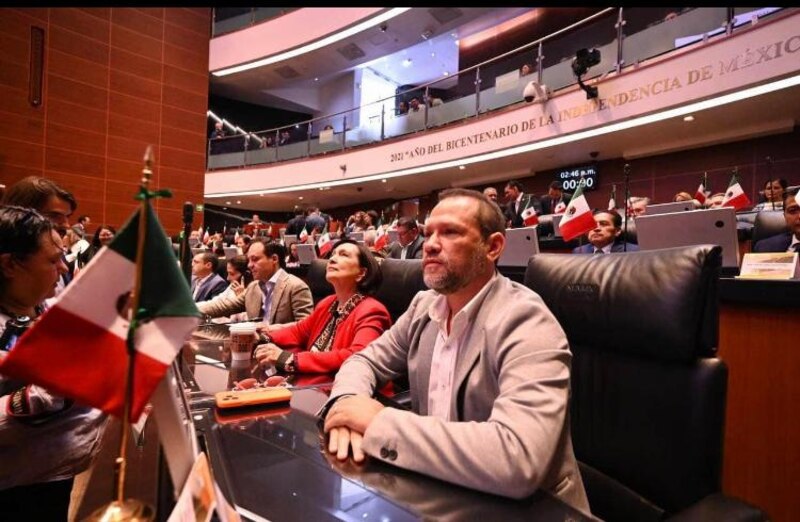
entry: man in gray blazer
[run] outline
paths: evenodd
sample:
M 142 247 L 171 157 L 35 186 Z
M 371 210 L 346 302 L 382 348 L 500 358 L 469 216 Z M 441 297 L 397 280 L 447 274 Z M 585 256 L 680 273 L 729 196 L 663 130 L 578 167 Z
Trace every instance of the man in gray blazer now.
M 246 312 L 249 319 L 261 318 L 266 325 L 281 325 L 298 321 L 310 315 L 313 307 L 311 293 L 307 284 L 297 277 L 284 271 L 286 251 L 282 245 L 273 242 L 267 243 L 260 240 L 253 240 L 248 251 L 248 266 L 254 278 L 242 294 L 234 298 L 226 298 L 197 304 L 200 312 L 211 317 L 229 316 L 237 313 Z
M 422 252 L 423 238 L 419 232 L 419 227 L 415 218 L 401 217 L 398 221 L 396 227 L 398 235 L 398 241 L 393 243 L 389 248 L 389 257 L 395 259 L 422 259 Z
M 365 455 L 466 487 L 513 498 L 525 498 L 541 488 L 588 514 L 589 506 L 572 448 L 568 410 L 571 354 L 562 328 L 537 294 L 499 274 L 494 267 L 505 246 L 505 220 L 499 208 L 478 192 L 462 189 L 444 191 L 426 224 L 426 237 L 423 253 L 424 280 L 430 291 L 420 292 L 396 324 L 362 351 L 348 358 L 339 371 L 329 400 L 321 412 L 328 435 L 328 451 L 345 461 L 351 449 L 354 461 L 361 462 Z M 384 384 L 407 373 L 411 385 L 412 411 L 385 408 L 370 396 Z

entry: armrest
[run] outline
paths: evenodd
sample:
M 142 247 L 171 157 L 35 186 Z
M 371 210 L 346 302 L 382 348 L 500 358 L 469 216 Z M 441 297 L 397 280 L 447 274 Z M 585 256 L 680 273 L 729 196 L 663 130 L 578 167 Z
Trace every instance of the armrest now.
M 730 522 L 751 522 L 768 521 L 769 517 L 766 513 L 757 507 L 721 493 L 716 493 L 706 497 L 689 507 L 673 515 L 666 520 L 673 522 L 689 522 L 715 520 L 724 520 Z

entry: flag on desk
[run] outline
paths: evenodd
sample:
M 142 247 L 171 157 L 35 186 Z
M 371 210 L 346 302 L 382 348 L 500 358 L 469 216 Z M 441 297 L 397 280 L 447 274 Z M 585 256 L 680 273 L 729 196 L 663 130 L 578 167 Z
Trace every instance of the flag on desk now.
M 375 251 L 381 251 L 387 246 L 389 237 L 388 230 L 383 227 L 378 227 L 376 239 L 373 247 Z
M 523 225 L 527 227 L 537 225 L 539 221 L 535 208 L 531 205 L 529 200 L 529 205 L 524 209 L 520 215 L 523 221 Z
M 568 205 L 564 215 L 559 225 L 560 230 L 564 240 L 569 241 L 593 229 L 596 225 L 592 212 L 583 193 L 583 186 L 581 183 L 575 192 Z
M 299 235 L 299 242 L 305 244 L 308 239 L 309 235 L 308 231 L 307 230 L 305 226 L 302 231 L 301 231 Z
M 0 366 L 0 372 L 7 376 L 40 385 L 55 393 L 118 416 L 123 417 L 128 355 L 126 341 L 130 329 L 129 313 L 131 292 L 134 286 L 140 210 L 136 211 L 107 248 L 103 248 L 65 290 L 60 299 L 19 341 Z M 200 315 L 192 299 L 189 287 L 176 262 L 169 243 L 154 212 L 147 203 L 147 225 L 139 305 L 140 320 L 135 332 L 136 349 L 133 396 L 130 421 L 138 419 L 154 390 L 190 333 L 199 323 Z
M 560 214 L 564 213 L 566 209 L 566 205 L 563 201 L 559 201 L 559 202 L 556 206 L 553 212 L 553 214 Z
M 323 230 L 318 240 L 317 245 L 319 252 L 320 257 L 326 257 L 333 247 L 333 243 L 329 233 L 326 225 Z
M 727 206 L 732 207 L 736 210 L 750 206 L 751 202 L 743 190 L 738 179 L 738 177 L 734 172 L 722 203 L 723 207 Z

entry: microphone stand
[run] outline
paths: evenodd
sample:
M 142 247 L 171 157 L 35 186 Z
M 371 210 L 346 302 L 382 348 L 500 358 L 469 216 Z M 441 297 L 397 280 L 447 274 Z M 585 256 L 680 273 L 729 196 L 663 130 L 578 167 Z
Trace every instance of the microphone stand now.
M 192 257 L 189 239 L 192 232 L 193 212 L 193 203 L 186 201 L 183 206 L 183 235 L 180 246 L 180 263 L 183 274 L 189 284 L 191 284 L 191 261 Z
M 766 158 L 768 173 L 768 179 L 765 185 L 769 184 L 771 196 L 770 198 L 771 200 L 772 211 L 775 211 L 775 205 L 774 196 L 772 188 L 772 168 L 773 164 L 771 156 L 767 156 Z M 765 195 L 766 197 L 766 192 Z
M 625 203 L 624 207 L 625 211 L 624 214 L 623 252 L 627 252 L 628 234 L 628 216 L 630 209 L 630 172 L 631 168 L 630 164 L 626 163 L 623 168 L 624 176 L 624 185 Z

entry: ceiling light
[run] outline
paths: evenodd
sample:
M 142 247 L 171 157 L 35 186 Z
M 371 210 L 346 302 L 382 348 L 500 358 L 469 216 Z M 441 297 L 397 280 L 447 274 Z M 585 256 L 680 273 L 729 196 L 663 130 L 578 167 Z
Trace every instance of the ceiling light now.
M 405 67 L 410 67 L 412 64 L 412 60 L 409 58 L 405 58 L 407 59 L 403 60 L 402 65 Z
M 436 53 L 435 52 L 431 52 L 431 57 L 435 57 L 436 55 Z
M 319 80 L 318 76 L 317 78 L 316 76 L 314 79 L 315 82 L 318 82 Z
M 695 119 L 693 115 L 688 115 L 683 118 L 683 120 L 686 122 L 691 122 Z
M 299 200 L 303 200 L 305 198 L 303 196 L 299 196 L 298 198 Z
M 404 13 L 411 8 L 393 8 L 377 16 L 355 25 L 347 29 L 289 51 L 274 55 L 252 62 L 235 66 L 212 72 L 214 76 L 220 77 L 256 68 L 287 60 L 325 47 L 378 25 Z
M 265 193 L 260 193 L 259 195 L 262 197 L 266 196 L 265 195 Z
M 465 170 L 466 168 L 466 166 L 464 165 L 460 165 L 459 168 L 461 170 Z
M 313 183 L 300 186 L 282 187 L 268 190 L 269 193 L 280 193 L 317 188 L 321 186 L 329 187 L 349 185 L 378 179 L 400 177 L 454 167 L 462 164 L 471 164 L 549 148 L 575 142 L 592 137 L 604 135 L 687 115 L 696 112 L 721 106 L 792 87 L 800 86 L 800 74 L 791 77 L 737 91 L 714 98 L 663 111 L 562 136 L 558 136 L 539 141 L 471 157 L 467 160 L 462 159 L 403 169 L 397 171 L 342 180 Z M 248 195 L 256 192 L 243 191 L 234 193 L 205 194 L 205 198 L 225 197 L 233 195 Z
M 443 71 L 443 76 L 449 76 L 449 72 L 447 71 Z
M 237 204 L 241 204 L 241 200 L 237 200 L 236 202 Z
M 386 180 L 385 178 L 380 181 L 383 183 L 387 183 L 387 178 Z
M 231 202 L 230 201 L 226 201 L 226 205 L 231 205 Z
M 455 41 L 454 39 L 454 44 L 457 45 L 459 45 L 459 41 L 457 38 Z

